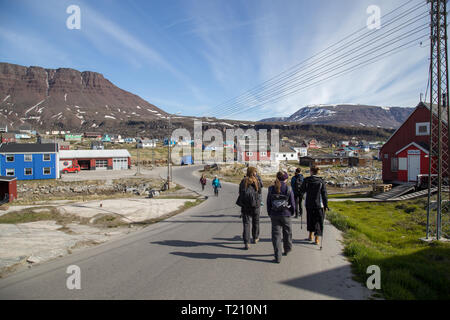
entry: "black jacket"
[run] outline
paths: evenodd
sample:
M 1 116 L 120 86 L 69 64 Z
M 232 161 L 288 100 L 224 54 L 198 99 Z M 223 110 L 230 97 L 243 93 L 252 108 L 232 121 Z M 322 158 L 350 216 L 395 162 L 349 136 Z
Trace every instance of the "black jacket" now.
M 311 208 L 316 209 L 324 207 L 324 208 L 328 208 L 328 198 L 327 194 L 326 185 L 322 178 L 315 176 L 311 176 L 306 178 L 305 178 L 302 184 L 301 188 L 301 192 L 302 196 L 306 193 L 305 206 L 307 208 Z
M 282 216 L 289 217 L 295 214 L 295 201 L 294 194 L 292 190 L 292 188 L 290 188 L 290 193 L 288 194 L 287 195 L 288 187 L 287 183 L 283 182 L 281 182 L 281 193 L 289 196 L 289 200 L 288 200 L 290 207 L 290 208 L 282 212 L 276 212 L 272 211 L 272 197 L 271 197 L 274 192 L 275 187 L 274 186 L 270 186 L 268 190 L 267 203 L 267 211 L 269 216 Z

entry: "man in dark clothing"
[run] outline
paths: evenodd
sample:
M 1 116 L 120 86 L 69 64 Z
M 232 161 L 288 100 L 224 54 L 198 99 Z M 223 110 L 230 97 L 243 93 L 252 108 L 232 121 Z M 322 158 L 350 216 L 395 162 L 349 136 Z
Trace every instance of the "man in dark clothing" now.
M 294 193 L 295 203 L 295 218 L 298 218 L 299 215 L 302 216 L 302 199 L 303 201 L 302 195 L 300 191 L 300 189 L 304 179 L 304 177 L 301 173 L 301 169 L 297 168 L 295 172 L 295 176 L 291 178 L 291 186 Z
M 315 167 L 311 167 L 311 176 L 304 179 L 301 189 L 301 194 L 306 193 L 305 205 L 307 213 L 307 229 L 309 232 L 309 236 L 308 240 L 313 241 L 312 235 L 314 232 L 315 238 L 315 243 L 319 245 L 319 237 L 324 235 L 323 234 L 324 211 L 328 209 L 328 200 L 326 186 L 322 178 L 318 177 L 319 168 Z
M 291 189 L 286 182 L 286 178 L 283 172 L 278 172 L 274 186 L 269 187 L 267 199 L 267 211 L 271 219 L 272 225 L 272 243 L 273 243 L 275 258 L 273 262 L 280 263 L 282 254 L 281 243 L 283 240 L 284 254 L 282 255 L 287 255 L 292 249 L 292 234 L 291 217 L 295 212 L 294 208 L 295 204 L 294 195 Z

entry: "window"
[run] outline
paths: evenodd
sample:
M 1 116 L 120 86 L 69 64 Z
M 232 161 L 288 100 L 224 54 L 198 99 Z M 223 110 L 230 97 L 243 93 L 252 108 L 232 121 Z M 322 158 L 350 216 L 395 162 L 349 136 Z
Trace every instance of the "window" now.
M 384 159 L 388 159 L 389 157 L 389 155 L 388 154 L 384 154 Z
M 50 154 L 44 154 L 43 157 L 43 161 L 50 161 L 51 159 Z
M 7 154 L 6 157 L 6 162 L 14 162 L 14 154 Z
M 43 174 L 46 175 L 50 175 L 51 173 L 51 168 L 47 167 L 43 168 Z
M 247 152 L 247 154 L 246 152 L 247 156 L 253 156 L 253 152 Z
M 407 158 L 399 158 L 399 160 L 398 169 L 403 171 L 406 170 L 407 170 Z
M 107 168 L 108 166 L 108 162 L 105 158 L 105 160 L 96 160 L 96 167 L 99 168 Z
M 24 161 L 27 162 L 31 162 L 32 160 L 32 155 L 30 154 L 25 154 L 24 157 Z
M 24 171 L 25 176 L 29 176 L 32 175 L 32 168 L 25 168 Z
M 15 176 L 15 170 L 13 169 L 6 169 L 6 176 Z
M 398 158 L 391 158 L 391 171 L 393 172 L 397 172 L 398 170 L 399 165 Z
M 416 135 L 419 136 L 425 136 L 429 135 L 430 129 L 429 131 L 429 126 L 430 124 L 426 122 L 422 122 L 424 123 L 416 123 Z
M 266 152 L 262 152 L 261 151 L 260 156 L 267 156 L 267 153 Z

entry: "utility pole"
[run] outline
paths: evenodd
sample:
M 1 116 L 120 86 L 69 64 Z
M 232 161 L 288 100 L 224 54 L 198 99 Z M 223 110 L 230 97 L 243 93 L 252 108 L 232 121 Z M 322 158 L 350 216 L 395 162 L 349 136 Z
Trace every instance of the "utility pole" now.
M 448 75 L 447 36 L 447 13 L 446 0 L 427 0 L 431 5 L 430 13 L 431 21 L 430 74 L 430 119 L 429 128 L 430 130 L 429 151 L 428 197 L 426 238 L 429 239 L 435 235 L 436 240 L 440 240 L 442 235 L 442 222 L 448 223 L 449 215 L 448 206 L 449 194 L 449 143 L 450 129 L 448 125 L 448 121 L 450 114 L 448 106 L 448 94 L 449 90 Z M 435 206 L 432 200 L 432 193 L 437 191 L 437 200 Z M 436 218 L 432 217 L 432 210 L 436 210 Z M 443 129 L 443 122 L 447 123 L 447 130 Z
M 171 161 L 171 132 L 170 134 L 171 128 L 171 119 L 169 114 L 168 116 L 168 121 L 169 121 L 167 138 L 168 148 L 168 156 L 167 160 L 168 168 L 167 177 L 167 181 L 168 189 L 170 189 L 171 175 L 170 165 Z

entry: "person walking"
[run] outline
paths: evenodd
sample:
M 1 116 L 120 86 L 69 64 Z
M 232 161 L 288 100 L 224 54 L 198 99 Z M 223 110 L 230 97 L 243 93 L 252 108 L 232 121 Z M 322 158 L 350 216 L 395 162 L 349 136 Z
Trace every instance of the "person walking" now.
M 281 242 L 283 242 L 284 253 L 283 254 L 287 256 L 292 249 L 292 231 L 291 218 L 295 213 L 295 201 L 293 192 L 290 186 L 288 186 L 286 182 L 287 180 L 285 172 L 278 172 L 274 183 L 275 184 L 269 187 L 267 199 L 267 211 L 271 219 L 272 225 L 272 240 L 275 258 L 272 262 L 280 263 L 282 255 Z
M 327 209 L 328 211 L 328 197 L 325 183 L 322 178 L 318 177 L 319 169 L 318 167 L 313 167 L 309 170 L 311 171 L 311 176 L 304 179 L 301 189 L 302 196 L 306 193 L 305 205 L 307 213 L 307 230 L 309 233 L 308 241 L 313 241 L 313 232 L 315 237 L 314 241 L 317 246 L 319 243 L 319 237 L 323 237 L 323 230 L 324 214 Z
M 245 247 L 245 251 L 249 249 L 250 237 L 250 224 L 251 226 L 252 243 L 256 244 L 259 242 L 260 224 L 260 212 L 262 192 L 262 182 L 260 178 L 258 178 L 256 167 L 248 167 L 246 175 L 242 180 L 239 186 L 239 196 L 236 203 L 241 207 L 241 215 L 243 223 L 243 238 Z
M 212 183 L 213 189 L 214 187 L 214 192 L 215 196 L 218 196 L 219 190 L 220 187 L 221 189 L 221 184 L 219 179 L 218 179 L 217 175 L 216 175 L 213 180 Z
M 205 174 L 202 174 L 201 178 L 200 179 L 200 183 L 202 186 L 202 191 L 204 191 L 205 187 L 206 183 L 207 185 L 207 180 Z
M 302 195 L 300 191 L 300 189 L 304 179 L 304 177 L 301 173 L 301 169 L 297 168 L 295 172 L 295 176 L 291 178 L 291 186 L 294 193 L 295 203 L 295 218 L 297 219 L 300 214 L 301 217 L 303 213 L 302 210 L 302 199 L 303 201 Z

